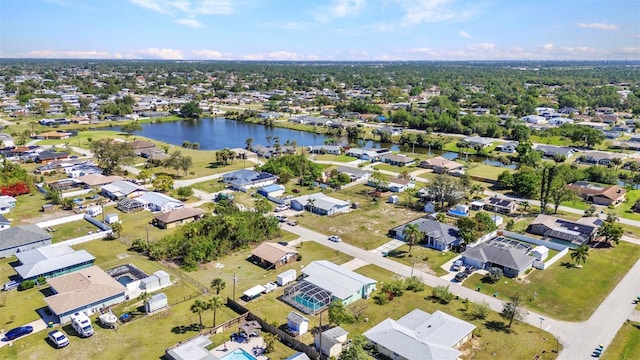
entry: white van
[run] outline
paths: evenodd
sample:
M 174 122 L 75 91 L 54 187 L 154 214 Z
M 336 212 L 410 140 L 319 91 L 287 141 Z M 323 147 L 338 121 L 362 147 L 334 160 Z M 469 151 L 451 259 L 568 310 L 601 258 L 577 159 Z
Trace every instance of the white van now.
M 78 312 L 72 315 L 71 318 L 71 324 L 73 328 L 80 337 L 89 337 L 94 334 L 94 330 L 92 326 L 91 322 L 89 318 L 86 314 Z
M 94 206 L 94 207 L 87 208 L 86 213 L 87 214 L 93 217 L 97 216 L 101 214 L 102 214 L 102 207 L 98 206 Z

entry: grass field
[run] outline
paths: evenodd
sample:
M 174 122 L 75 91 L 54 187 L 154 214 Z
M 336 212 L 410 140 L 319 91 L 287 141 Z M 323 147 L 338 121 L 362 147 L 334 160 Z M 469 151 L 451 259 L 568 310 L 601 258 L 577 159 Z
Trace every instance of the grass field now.
M 609 347 L 606 348 L 601 358 L 604 360 L 625 360 L 640 359 L 640 323 L 626 321 L 622 326 L 617 333 Z
M 87 235 L 90 232 L 97 232 L 101 230 L 86 220 L 83 219 L 76 221 L 62 224 L 51 227 L 52 231 L 53 242 L 55 243 L 79 237 Z
M 492 166 L 484 164 L 480 164 L 466 170 L 467 175 L 479 177 L 484 179 L 497 180 L 499 175 L 505 171 L 508 171 L 512 173 L 516 171 L 505 167 L 500 167 Z
M 361 185 L 333 193 L 328 195 L 345 200 L 349 199 L 360 204 L 360 208 L 345 214 L 332 216 L 330 220 L 325 221 L 326 217 L 306 212 L 296 218 L 301 225 L 325 234 L 340 235 L 345 242 L 367 250 L 374 249 L 390 240 L 387 235 L 389 229 L 415 219 L 424 214 L 399 206 L 385 203 L 381 199 L 374 203 L 365 193 L 371 188 Z M 366 191 L 363 196 L 361 191 Z
M 354 157 L 346 155 L 340 155 L 322 154 L 318 154 L 316 155 L 312 155 L 315 160 L 323 161 L 344 162 L 346 163 L 358 160 L 356 157 Z
M 623 218 L 640 221 L 640 213 L 635 212 L 632 208 L 639 199 L 640 201 L 640 190 L 633 190 L 627 191 L 626 200 L 622 204 L 618 205 L 615 209 L 616 214 L 620 217 Z
M 479 285 L 484 293 L 498 293 L 498 298 L 507 299 L 517 291 L 527 299 L 527 307 L 535 311 L 546 314 L 560 320 L 571 321 L 583 321 L 590 317 L 593 312 L 633 265 L 640 255 L 640 246 L 624 242 L 611 249 L 591 249 L 587 260 L 582 268 L 575 268 L 569 253 L 546 270 L 535 270 L 525 277 L 525 281 L 518 281 L 513 279 L 505 278 L 494 284 L 483 281 L 482 276 L 477 274 L 473 275 L 462 284 L 475 290 Z M 599 290 L 586 292 L 584 288 L 584 279 L 588 279 L 589 287 Z M 534 291 L 538 293 L 538 298 L 532 301 Z
M 407 256 L 409 248 L 408 245 L 403 245 L 395 250 L 390 252 L 388 258 L 402 263 L 408 266 L 415 266 L 415 269 L 421 271 L 430 272 L 437 276 L 445 275 L 447 271 L 441 268 L 442 265 L 459 254 L 449 251 L 443 252 L 417 245 L 411 249 L 411 256 Z

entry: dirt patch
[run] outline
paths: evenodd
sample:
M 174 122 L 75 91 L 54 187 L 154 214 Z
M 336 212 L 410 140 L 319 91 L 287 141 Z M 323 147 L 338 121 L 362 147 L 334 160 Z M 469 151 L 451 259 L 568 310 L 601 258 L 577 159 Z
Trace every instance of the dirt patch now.
M 43 213 L 39 216 L 33 218 L 27 219 L 24 220 L 23 223 L 28 224 L 36 224 L 42 222 L 53 220 L 61 218 L 68 216 L 73 215 L 73 212 L 62 210 L 58 210 L 56 211 Z

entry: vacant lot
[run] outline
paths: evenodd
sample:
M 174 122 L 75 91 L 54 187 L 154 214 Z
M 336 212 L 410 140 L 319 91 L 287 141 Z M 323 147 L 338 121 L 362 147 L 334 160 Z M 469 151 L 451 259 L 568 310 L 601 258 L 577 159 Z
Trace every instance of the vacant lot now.
M 500 167 L 492 166 L 484 164 L 480 164 L 469 169 L 465 171 L 469 175 L 491 180 L 497 180 L 499 175 L 505 171 L 514 172 L 514 170 L 504 167 Z
M 479 286 L 486 293 L 498 293 L 498 297 L 505 299 L 517 292 L 523 295 L 527 300 L 527 307 L 537 312 L 544 313 L 560 320 L 571 321 L 582 321 L 587 319 L 624 276 L 637 260 L 640 255 L 640 246 L 621 241 L 614 249 L 591 249 L 586 263 L 582 268 L 576 268 L 570 257 L 570 253 L 546 270 L 535 270 L 521 281 L 505 278 L 494 284 L 485 282 L 481 275 L 475 274 L 464 282 L 464 286 L 475 289 Z M 589 287 L 599 291 L 585 291 L 585 281 L 589 282 Z M 536 299 L 532 299 L 535 292 L 539 293 Z
M 296 218 L 301 225 L 325 234 L 341 235 L 343 241 L 367 250 L 374 249 L 390 240 L 387 236 L 388 230 L 424 215 L 424 214 L 395 205 L 386 203 L 381 199 L 373 202 L 366 194 L 371 188 L 363 186 L 357 186 L 328 195 L 338 198 L 348 199 L 354 202 L 359 202 L 361 207 L 346 214 L 337 215 L 330 218 L 306 212 Z
M 640 323 L 632 322 L 625 322 L 619 330 L 610 346 L 603 352 L 602 360 L 640 359 Z
M 416 270 L 424 271 L 439 276 L 445 275 L 447 271 L 441 268 L 443 264 L 460 254 L 451 251 L 443 252 L 417 245 L 411 249 L 411 256 L 408 256 L 409 246 L 403 245 L 395 250 L 390 252 L 388 258 L 389 258 L 402 263 L 408 266 L 414 266 Z

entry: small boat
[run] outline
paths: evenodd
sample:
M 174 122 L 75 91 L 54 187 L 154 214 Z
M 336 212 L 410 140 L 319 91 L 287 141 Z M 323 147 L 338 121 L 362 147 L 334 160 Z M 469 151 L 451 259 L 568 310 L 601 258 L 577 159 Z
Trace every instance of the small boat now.
M 107 312 L 105 313 L 100 315 L 99 318 L 100 322 L 104 325 L 113 328 L 116 324 L 118 319 L 116 315 L 115 315 L 111 312 Z

